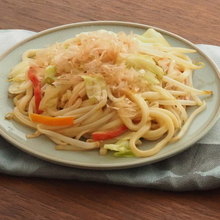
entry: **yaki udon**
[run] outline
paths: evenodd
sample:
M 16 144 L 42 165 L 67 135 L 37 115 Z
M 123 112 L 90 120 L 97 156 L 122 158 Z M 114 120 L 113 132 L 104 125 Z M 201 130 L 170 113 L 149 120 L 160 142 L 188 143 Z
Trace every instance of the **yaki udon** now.
M 148 157 L 157 153 L 170 142 L 181 139 L 195 117 L 206 108 L 205 96 L 212 95 L 212 91 L 199 90 L 193 87 L 192 75 L 194 71 L 203 67 L 204 63 L 194 63 L 186 53 L 196 53 L 196 50 L 185 48 L 172 47 L 162 35 L 151 27 L 143 35 L 119 33 L 101 30 L 91 32 L 81 33 L 72 38 L 45 48 L 29 50 L 22 55 L 22 61 L 13 68 L 9 75 L 10 86 L 8 90 L 14 102 L 14 110 L 6 115 L 6 119 L 13 119 L 37 130 L 32 134 L 27 134 L 27 138 L 36 138 L 41 135 L 45 135 L 55 143 L 57 150 L 86 151 L 94 149 L 98 149 L 101 155 L 106 155 L 108 150 L 113 151 L 115 156 L 132 157 Z M 141 144 L 144 139 L 148 141 L 158 140 L 153 148 L 146 150 L 141 149 Z M 198 107 L 189 115 L 187 111 L 189 105 Z

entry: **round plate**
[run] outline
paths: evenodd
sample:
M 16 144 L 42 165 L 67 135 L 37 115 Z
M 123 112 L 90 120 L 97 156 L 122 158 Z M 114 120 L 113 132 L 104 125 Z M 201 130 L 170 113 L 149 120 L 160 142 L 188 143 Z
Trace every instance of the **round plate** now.
M 11 68 L 21 61 L 21 56 L 27 49 L 41 48 L 71 38 L 80 33 L 102 29 L 117 32 L 123 31 L 128 34 L 132 32 L 138 34 L 143 34 L 150 26 L 133 23 L 121 22 L 106 22 L 87 22 L 70 24 L 46 30 L 32 36 L 13 47 L 2 56 L 0 60 L 1 79 L 0 84 L 0 132 L 3 137 L 15 146 L 28 153 L 35 156 L 51 162 L 74 167 L 89 169 L 119 169 L 140 166 L 156 162 L 165 159 L 183 151 L 191 146 L 206 134 L 217 121 L 218 117 L 220 102 L 220 83 L 219 72 L 217 68 L 210 59 L 202 51 L 189 41 L 169 32 L 153 27 L 163 35 L 172 46 L 184 47 L 189 48 L 196 49 L 198 53 L 189 55 L 193 60 L 197 59 L 205 64 L 205 68 L 195 71 L 193 81 L 196 88 L 213 91 L 214 95 L 206 99 L 207 104 L 207 108 L 199 115 L 195 119 L 185 135 L 181 140 L 169 144 L 165 147 L 157 154 L 153 156 L 144 158 L 130 158 L 114 157 L 110 151 L 107 156 L 100 156 L 98 150 L 94 150 L 86 152 L 79 152 L 59 151 L 55 150 L 55 145 L 47 137 L 43 136 L 32 139 L 27 139 L 25 134 L 32 134 L 33 130 L 14 121 L 9 121 L 4 119 L 5 115 L 13 110 L 13 105 L 12 100 L 8 98 L 8 89 L 9 83 L 6 81 Z M 144 142 L 141 148 L 146 149 L 154 144 L 154 142 Z M 189 107 L 188 111 L 193 110 Z

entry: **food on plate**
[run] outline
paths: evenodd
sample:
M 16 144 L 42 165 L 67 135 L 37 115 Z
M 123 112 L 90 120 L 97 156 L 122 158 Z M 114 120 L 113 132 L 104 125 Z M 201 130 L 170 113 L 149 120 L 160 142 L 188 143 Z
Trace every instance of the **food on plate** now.
M 81 33 L 70 39 L 49 46 L 45 48 L 28 50 L 22 56 L 22 61 L 13 67 L 9 75 L 10 84 L 8 91 L 14 102 L 14 111 L 6 115 L 6 119 L 13 119 L 36 130 L 33 134 L 27 134 L 27 138 L 36 138 L 41 135 L 45 135 L 55 143 L 57 150 L 86 151 L 98 148 L 101 155 L 106 155 L 108 151 L 113 151 L 115 156 L 130 157 L 148 157 L 157 153 L 170 142 L 177 141 L 183 137 L 195 117 L 206 108 L 205 96 L 212 95 L 212 91 L 205 91 L 194 88 L 192 78 L 194 71 L 203 68 L 204 64 L 190 59 L 188 54 L 197 52 L 193 49 L 174 47 L 155 29 L 151 28 L 141 35 L 131 33 L 127 34 L 123 32 L 115 33 L 110 31 L 102 30 Z M 158 142 L 150 149 L 142 149 L 142 140 Z M 196 107 L 192 113 L 187 112 L 187 107 Z

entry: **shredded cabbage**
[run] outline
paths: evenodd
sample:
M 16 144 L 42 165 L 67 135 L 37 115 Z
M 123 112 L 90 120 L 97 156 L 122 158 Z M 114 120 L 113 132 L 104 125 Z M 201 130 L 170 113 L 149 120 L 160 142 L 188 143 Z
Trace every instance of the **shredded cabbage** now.
M 56 66 L 52 65 L 48 65 L 50 66 L 46 67 L 45 72 L 44 78 L 46 83 L 51 84 L 54 82 L 56 71 Z
M 144 34 L 140 35 L 136 35 L 137 39 L 141 40 L 142 42 L 147 43 L 159 45 L 167 47 L 171 47 L 170 45 L 163 36 L 163 35 L 158 32 L 152 28 L 149 28 Z
M 45 110 L 47 108 L 56 108 L 56 107 L 58 103 L 59 96 L 57 95 L 61 92 L 61 88 L 60 87 L 56 87 L 52 85 L 48 85 L 46 88 L 45 92 L 44 93 L 43 99 L 42 99 L 39 107 L 41 110 Z
M 19 63 L 14 67 L 12 69 L 9 75 L 9 81 L 11 81 L 11 83 L 9 87 L 9 92 L 12 94 L 17 94 L 21 93 L 25 91 L 26 80 L 25 75 L 30 66 L 28 61 L 25 60 L 25 61 Z
M 103 76 L 100 74 L 98 74 L 96 75 L 91 76 L 87 75 L 83 75 L 82 78 L 83 78 L 85 83 L 86 91 L 88 97 L 91 102 L 92 103 L 96 103 L 100 101 L 101 101 L 102 97 L 102 91 L 105 90 L 106 90 L 106 83 Z
M 123 139 L 118 141 L 114 144 L 106 144 L 104 145 L 104 149 L 107 149 L 113 151 L 117 151 L 114 154 L 114 156 L 121 157 L 135 157 L 135 156 L 132 152 L 129 146 L 129 140 L 125 140 Z
M 164 74 L 163 69 L 157 65 L 155 61 L 154 61 L 152 57 L 146 55 L 138 54 L 130 54 L 125 56 L 123 60 L 128 67 L 132 67 L 138 70 L 143 69 L 149 72 L 151 72 L 157 75 L 158 78 L 162 78 L 162 77 Z

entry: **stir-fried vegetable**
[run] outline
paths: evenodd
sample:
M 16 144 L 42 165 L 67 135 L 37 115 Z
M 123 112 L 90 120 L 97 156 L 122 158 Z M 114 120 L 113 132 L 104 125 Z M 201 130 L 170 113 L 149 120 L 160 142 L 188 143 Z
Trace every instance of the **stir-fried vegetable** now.
M 156 63 L 152 58 L 152 57 L 146 55 L 134 54 L 128 54 L 130 55 L 125 55 L 124 59 L 121 60 L 126 62 L 125 63 L 128 67 L 132 67 L 139 70 L 142 69 L 149 71 L 155 74 L 157 77 L 162 78 L 162 77 L 164 74 L 164 73 L 161 67 L 159 67 Z
M 129 146 L 129 142 L 130 141 L 126 140 L 123 139 L 118 141 L 114 144 L 106 144 L 104 145 L 104 149 L 111 150 L 111 151 L 115 151 L 114 156 L 121 157 L 133 157 L 135 156 L 133 152 L 131 150 Z
M 35 105 L 35 110 L 37 114 L 40 114 L 42 112 L 39 108 L 39 107 L 41 100 L 41 85 L 39 80 L 35 74 L 35 72 L 34 74 L 35 70 L 34 67 L 30 67 L 28 71 L 28 76 L 32 83 L 34 88 Z
M 83 78 L 85 83 L 86 91 L 88 97 L 91 102 L 92 103 L 96 103 L 100 101 L 102 97 L 102 91 L 105 90 L 106 90 L 106 83 L 104 77 L 100 74 L 96 74 L 98 75 L 91 76 L 87 75 L 83 75 L 82 78 Z
M 56 73 L 56 67 L 52 65 L 48 65 L 50 66 L 46 67 L 45 71 L 45 75 L 44 78 L 46 83 L 51 84 L 54 82 L 54 78 Z
M 9 92 L 12 94 L 17 94 L 21 93 L 25 91 L 26 82 L 25 75 L 29 68 L 29 63 L 28 61 L 25 61 L 21 62 L 14 67 L 12 69 L 9 75 L 9 80 L 11 83 L 9 87 Z
M 74 124 L 74 120 L 73 117 L 69 116 L 71 117 L 52 117 L 36 114 L 32 113 L 31 115 L 30 113 L 30 117 L 31 121 L 42 124 L 52 126 L 63 126 L 72 125 Z
M 114 138 L 124 133 L 127 129 L 127 127 L 123 125 L 123 126 L 120 127 L 113 130 L 104 131 L 100 131 L 92 133 L 92 139 L 95 141 L 106 140 Z

